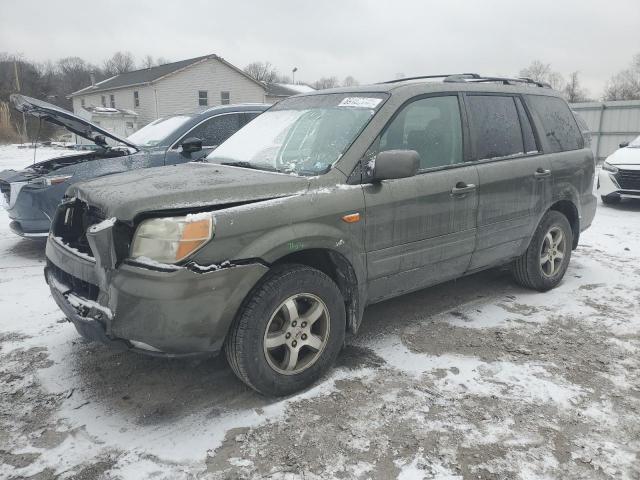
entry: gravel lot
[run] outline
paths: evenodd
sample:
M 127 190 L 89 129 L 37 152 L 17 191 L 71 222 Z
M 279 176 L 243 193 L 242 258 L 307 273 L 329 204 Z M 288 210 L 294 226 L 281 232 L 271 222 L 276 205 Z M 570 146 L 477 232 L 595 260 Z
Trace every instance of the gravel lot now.
M 317 386 L 291 398 L 276 400 L 261 397 L 238 382 L 222 359 L 199 361 L 172 361 L 116 352 L 82 341 L 52 301 L 43 278 L 43 243 L 22 240 L 9 233 L 5 211 L 0 212 L 0 478 L 159 479 L 205 478 L 342 479 L 352 478 L 451 479 L 557 478 L 561 479 L 640 478 L 640 201 L 613 207 L 600 205 L 594 224 L 583 236 L 564 281 L 556 290 L 541 295 L 515 286 L 507 271 L 492 270 L 369 307 L 359 337 L 349 339 L 338 366 Z M 0 151 L 0 169 L 13 161 L 9 147 Z

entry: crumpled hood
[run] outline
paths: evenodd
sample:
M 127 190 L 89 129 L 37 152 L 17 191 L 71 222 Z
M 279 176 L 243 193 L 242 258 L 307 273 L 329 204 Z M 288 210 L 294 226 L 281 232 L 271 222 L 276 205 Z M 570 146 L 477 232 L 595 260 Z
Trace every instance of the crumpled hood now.
M 640 148 L 636 147 L 623 147 L 625 148 L 620 148 L 610 155 L 606 160 L 608 164 L 615 165 L 640 165 Z
M 147 212 L 216 206 L 262 200 L 302 193 L 307 190 L 309 183 L 307 178 L 243 168 L 207 163 L 189 163 L 181 165 L 137 170 L 79 183 L 72 186 L 67 190 L 66 197 L 76 197 L 90 205 L 99 208 L 106 217 L 115 217 L 122 221 L 129 222 L 134 220 L 137 215 Z

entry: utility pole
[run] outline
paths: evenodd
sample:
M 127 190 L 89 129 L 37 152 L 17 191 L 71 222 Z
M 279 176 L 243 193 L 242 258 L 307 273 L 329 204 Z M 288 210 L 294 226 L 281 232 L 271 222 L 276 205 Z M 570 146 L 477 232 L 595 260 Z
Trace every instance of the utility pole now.
M 14 70 L 16 85 L 17 92 L 20 93 L 21 90 L 19 77 L 18 72 L 18 70 L 17 59 L 14 58 Z M 23 130 L 22 135 L 23 139 L 23 143 L 24 143 L 28 142 L 27 133 L 26 115 L 23 111 L 22 115 L 23 123 Z
M 292 70 L 292 82 L 295 86 L 295 73 L 297 72 L 298 68 L 296 67 L 295 66 Z

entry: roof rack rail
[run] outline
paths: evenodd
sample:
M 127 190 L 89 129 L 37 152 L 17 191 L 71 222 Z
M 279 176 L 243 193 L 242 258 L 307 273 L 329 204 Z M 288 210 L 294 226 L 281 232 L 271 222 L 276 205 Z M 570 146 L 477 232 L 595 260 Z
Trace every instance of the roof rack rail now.
M 449 82 L 453 83 L 462 82 L 476 83 L 493 82 L 501 83 L 505 85 L 511 85 L 519 83 L 534 85 L 543 88 L 552 88 L 547 82 L 537 81 L 527 77 L 519 77 L 515 78 L 503 77 L 483 76 L 476 73 L 460 73 L 458 74 L 436 75 L 427 75 L 423 76 L 407 77 L 388 81 L 380 82 L 382 84 L 391 84 L 405 81 L 443 78 L 443 82 Z
M 481 78 L 480 75 L 473 73 L 462 73 L 460 74 L 449 74 L 433 75 L 429 75 L 409 77 L 400 78 L 381 82 L 378 84 L 389 84 L 401 82 L 405 81 L 425 79 L 447 78 L 457 76 L 468 76 L 474 78 Z

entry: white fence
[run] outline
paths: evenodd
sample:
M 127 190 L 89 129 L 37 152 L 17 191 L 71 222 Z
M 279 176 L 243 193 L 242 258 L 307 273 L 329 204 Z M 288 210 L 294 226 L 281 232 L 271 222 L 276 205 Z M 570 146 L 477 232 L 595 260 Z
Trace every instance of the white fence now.
M 618 149 L 620 143 L 629 141 L 640 135 L 640 99 L 631 101 L 617 101 L 578 103 L 570 104 L 571 108 L 585 120 L 592 134 L 592 148 L 597 159 L 602 160 Z

